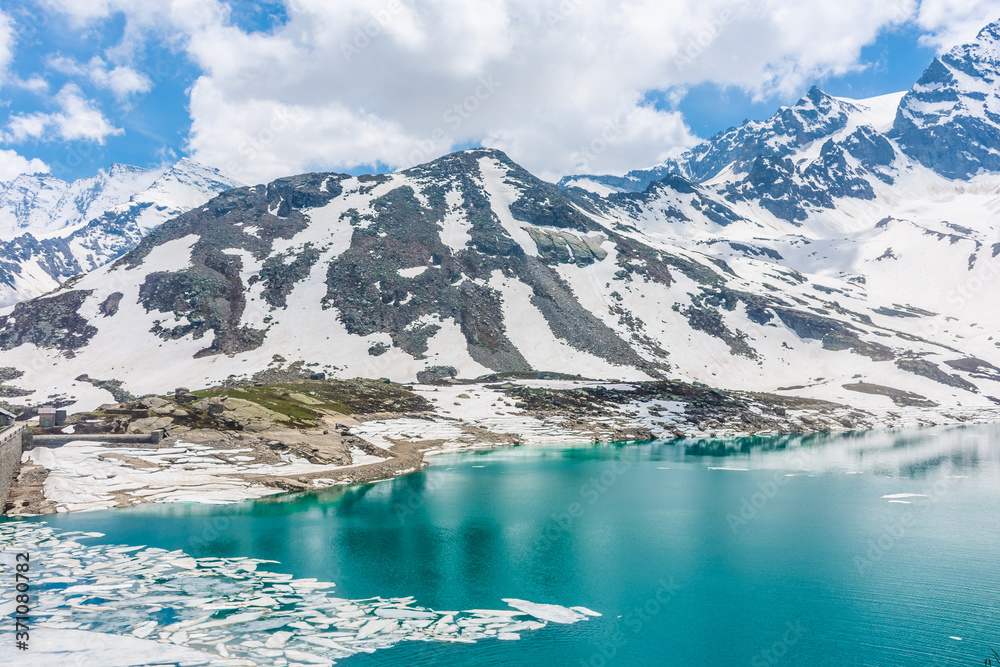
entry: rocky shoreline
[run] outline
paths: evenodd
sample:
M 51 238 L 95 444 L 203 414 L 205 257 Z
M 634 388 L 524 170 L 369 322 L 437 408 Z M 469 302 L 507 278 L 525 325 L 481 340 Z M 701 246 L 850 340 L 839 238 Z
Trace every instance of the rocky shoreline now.
M 75 442 L 56 448 L 39 447 L 25 452 L 5 511 L 12 516 L 134 506 L 143 502 L 234 502 L 281 493 L 311 491 L 340 485 L 372 483 L 422 470 L 432 455 L 473 449 L 540 444 L 574 444 L 680 438 L 721 440 L 734 438 L 1000 421 L 1000 410 L 979 410 L 908 408 L 874 410 L 788 396 L 742 392 L 726 392 L 683 382 L 623 383 L 543 378 L 484 378 L 477 381 L 442 380 L 431 384 L 402 386 L 379 380 L 327 381 L 307 380 L 248 388 L 221 388 L 193 394 L 179 391 L 172 397 L 150 397 L 136 403 L 104 406 L 101 410 L 73 415 L 59 433 L 143 432 L 162 428 L 165 436 L 158 445 Z

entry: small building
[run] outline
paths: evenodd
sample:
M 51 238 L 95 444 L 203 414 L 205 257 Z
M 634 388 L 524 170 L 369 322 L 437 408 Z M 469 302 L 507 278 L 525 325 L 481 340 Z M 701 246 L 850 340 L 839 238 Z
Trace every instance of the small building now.
M 56 426 L 56 409 L 52 406 L 45 406 L 38 409 L 39 427 L 42 428 L 50 428 Z
M 0 427 L 5 427 L 13 425 L 15 422 L 16 416 L 9 412 L 0 408 Z

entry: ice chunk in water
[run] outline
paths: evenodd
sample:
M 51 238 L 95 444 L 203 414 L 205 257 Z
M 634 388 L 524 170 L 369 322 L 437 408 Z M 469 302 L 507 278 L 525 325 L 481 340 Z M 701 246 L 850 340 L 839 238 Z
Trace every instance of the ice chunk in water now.
M 432 612 L 428 612 L 408 609 L 396 608 L 388 608 L 384 607 L 376 610 L 375 614 L 380 617 L 384 618 L 399 619 L 426 619 L 435 618 L 439 615 Z
M 506 600 L 514 610 L 437 611 L 416 607 L 414 598 L 350 600 L 331 596 L 333 584 L 309 579 L 296 580 L 292 575 L 257 570 L 264 561 L 250 558 L 193 558 L 180 550 L 109 545 L 88 546 L 55 531 L 43 523 L 0 525 L 0 550 L 30 550 L 73 585 L 60 589 L 40 589 L 35 609 L 39 628 L 62 633 L 76 627 L 115 643 L 120 639 L 142 651 L 150 644 L 167 653 L 193 643 L 200 649 L 194 653 L 182 653 L 196 664 L 254 667 L 275 664 L 325 665 L 359 652 L 371 652 L 409 640 L 473 643 L 481 639 L 518 640 L 521 632 L 540 629 L 548 622 L 573 623 L 598 613 L 583 607 L 570 608 L 515 599 Z M 21 665 L 62 667 L 70 660 L 81 664 L 130 665 L 128 654 L 114 656 L 69 643 L 50 646 L 35 642 L 31 658 L 55 650 L 60 657 Z M 75 533 L 79 538 L 98 535 L 94 533 Z M 219 612 L 231 615 L 210 620 Z
M 283 631 L 277 631 L 263 644 L 267 648 L 277 648 L 284 645 L 293 635 L 293 632 Z
M 569 608 L 573 610 L 587 616 L 596 617 L 601 617 L 602 614 L 581 606 L 574 606 Z
M 517 599 L 506 598 L 502 600 L 513 608 L 518 609 L 536 618 L 556 623 L 565 624 L 571 624 L 584 620 L 586 616 L 573 610 L 559 605 L 535 603 L 528 601 Z

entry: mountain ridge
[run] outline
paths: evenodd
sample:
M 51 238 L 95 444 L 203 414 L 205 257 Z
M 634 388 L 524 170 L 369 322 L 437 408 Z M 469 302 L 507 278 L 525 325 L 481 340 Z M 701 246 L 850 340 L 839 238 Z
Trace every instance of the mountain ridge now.
M 670 378 L 734 389 L 793 392 L 838 402 L 991 405 L 999 356 L 992 342 L 957 337 L 946 322 L 955 316 L 920 298 L 921 285 L 886 296 L 885 283 L 899 280 L 894 262 L 913 262 L 903 245 L 869 250 L 867 276 L 807 274 L 794 268 L 796 241 L 753 241 L 760 223 L 741 216 L 684 179 L 657 183 L 655 188 L 603 198 L 580 191 L 567 191 L 532 176 L 499 151 L 474 148 L 393 175 L 355 176 L 328 173 L 308 174 L 230 190 L 154 229 L 135 249 L 54 294 L 0 311 L 0 363 L 25 370 L 5 387 L 7 394 L 62 387 L 65 394 L 45 398 L 86 406 L 107 402 L 107 385 L 139 395 L 184 386 L 201 386 L 296 367 L 339 377 L 363 376 L 412 381 L 419 375 L 478 377 L 492 374 L 571 369 L 582 376 L 631 380 Z M 877 233 L 928 244 L 961 258 L 976 232 L 971 229 L 932 230 L 910 222 L 886 220 Z M 730 237 L 714 244 L 705 241 L 724 229 Z M 664 233 L 680 225 L 690 236 Z
M 239 183 L 220 172 L 185 158 L 167 168 L 151 170 L 116 163 L 96 176 L 68 183 L 44 174 L 22 175 L 0 184 L 0 229 L 7 225 L 8 232 L 0 237 L 0 305 L 8 305 L 52 290 L 68 278 L 94 269 L 130 249 L 148 232 L 166 220 L 205 202 L 213 195 Z
M 782 221 L 803 222 L 818 210 L 836 208 L 835 199 L 872 199 L 878 181 L 890 182 L 900 173 L 922 168 L 945 179 L 969 180 L 979 173 L 1000 172 L 1000 95 L 996 84 L 1000 73 L 1000 20 L 983 28 L 972 43 L 957 46 L 931 63 L 916 83 L 901 95 L 890 127 L 874 121 L 869 105 L 881 107 L 897 93 L 859 101 L 833 97 L 814 86 L 797 102 L 762 121 L 748 121 L 715 134 L 683 154 L 648 169 L 635 170 L 621 177 L 610 175 L 570 175 L 559 180 L 562 187 L 582 187 L 601 194 L 640 191 L 671 173 L 715 188 L 718 194 L 731 201 L 747 200 Z

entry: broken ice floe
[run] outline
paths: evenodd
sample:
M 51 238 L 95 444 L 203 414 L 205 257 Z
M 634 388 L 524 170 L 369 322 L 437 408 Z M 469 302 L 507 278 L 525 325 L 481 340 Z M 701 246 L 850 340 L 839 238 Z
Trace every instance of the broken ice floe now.
M 511 610 L 436 611 L 417 606 L 412 598 L 350 600 L 333 596 L 334 584 L 257 569 L 268 561 L 246 558 L 193 558 L 183 552 L 141 546 L 85 545 L 79 540 L 102 536 L 98 533 L 57 532 L 43 522 L 11 522 L 0 524 L 0 576 L 8 576 L 13 566 L 12 552 L 30 552 L 33 566 L 32 644 L 30 664 L 34 666 L 75 664 L 93 658 L 106 665 L 122 664 L 112 655 L 121 651 L 155 654 L 156 645 L 177 658 L 171 663 L 190 665 L 333 665 L 337 659 L 393 646 L 403 641 L 473 642 L 484 639 L 517 640 L 521 633 L 542 629 L 549 623 L 575 623 L 600 614 L 583 607 L 568 607 L 505 598 Z M 0 597 L 0 609 L 8 618 L 14 611 L 10 600 Z

